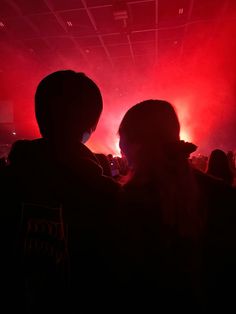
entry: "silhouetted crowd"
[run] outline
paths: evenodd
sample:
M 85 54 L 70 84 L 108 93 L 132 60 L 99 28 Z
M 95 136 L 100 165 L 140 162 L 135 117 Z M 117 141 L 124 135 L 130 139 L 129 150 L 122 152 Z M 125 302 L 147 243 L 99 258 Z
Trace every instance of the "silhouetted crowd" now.
M 233 152 L 226 153 L 219 149 L 214 150 L 208 158 L 204 156 L 191 156 L 197 149 L 196 145 L 180 140 L 180 124 L 174 108 L 168 101 L 148 99 L 136 104 L 125 113 L 118 130 L 122 157 L 93 153 L 84 145 L 96 129 L 103 107 L 102 96 L 97 84 L 84 74 L 68 70 L 54 72 L 42 79 L 35 92 L 35 114 L 42 138 L 31 140 L 19 140 L 14 143 L 8 156 L 0 159 L 1 221 L 1 305 L 3 313 L 115 313 L 212 313 L 234 313 L 236 309 L 235 295 L 236 269 L 236 192 L 235 188 L 236 166 Z

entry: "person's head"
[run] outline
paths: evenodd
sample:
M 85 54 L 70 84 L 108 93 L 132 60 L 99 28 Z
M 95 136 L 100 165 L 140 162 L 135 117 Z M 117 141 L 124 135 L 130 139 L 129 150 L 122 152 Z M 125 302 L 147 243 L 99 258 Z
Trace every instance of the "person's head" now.
M 94 82 L 83 73 L 77 72 L 70 70 L 62 70 L 50 74 L 41 80 L 37 88 L 35 95 L 35 111 L 36 117 L 42 137 L 54 142 L 63 141 L 75 142 L 78 141 L 85 142 L 96 128 L 103 106 L 102 96 L 98 87 Z
M 120 144 L 121 152 L 125 155 L 132 166 L 137 162 L 137 158 L 140 159 L 140 156 L 147 155 L 168 155 L 177 150 L 182 149 L 184 153 L 184 144 L 180 140 L 180 125 L 175 111 L 172 105 L 166 101 L 160 100 L 147 100 L 137 104 L 129 109 L 124 116 L 119 127 Z M 189 148 L 186 144 L 186 150 Z
M 228 158 L 226 153 L 223 151 L 219 149 L 216 149 L 212 151 L 209 158 L 208 165 L 207 173 L 214 176 L 222 179 L 227 182 L 231 184 L 232 182 L 232 175 Z

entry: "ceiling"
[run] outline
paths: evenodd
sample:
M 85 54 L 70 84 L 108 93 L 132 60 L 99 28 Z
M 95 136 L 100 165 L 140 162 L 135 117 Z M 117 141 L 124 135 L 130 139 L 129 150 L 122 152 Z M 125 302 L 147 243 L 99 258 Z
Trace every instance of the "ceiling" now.
M 236 62 L 235 58 L 236 48 L 236 0 L 65 0 L 0 0 L 0 143 L 1 141 L 1 125 L 7 121 L 11 124 L 7 130 L 7 143 L 11 142 L 14 129 L 20 137 L 35 136 L 36 125 L 34 117 L 33 97 L 36 86 L 43 76 L 55 70 L 69 68 L 84 72 L 99 83 L 105 100 L 106 115 L 100 124 L 104 131 L 96 131 L 97 141 L 106 142 L 110 152 L 114 140 L 104 134 L 116 133 L 121 116 L 130 105 L 138 101 L 152 97 L 160 97 L 177 103 L 182 111 L 182 119 L 193 135 L 197 134 L 194 138 L 204 141 L 208 134 L 214 135 L 216 130 L 219 143 L 227 142 L 228 134 L 235 134 L 236 121 L 230 118 L 236 116 L 235 106 Z M 225 122 L 225 134 L 219 136 L 219 123 Z M 221 116 L 213 116 L 211 112 L 220 112 Z
M 102 0 L 0 0 L 0 44 L 1 52 L 0 71 L 8 68 L 9 53 L 15 53 L 8 50 L 6 44 L 13 45 L 25 56 L 29 55 L 42 63 L 50 69 L 56 58 L 65 66 L 70 66 L 70 60 L 77 64 L 90 65 L 95 62 L 99 68 L 99 64 L 105 64 L 111 68 L 122 67 L 126 64 L 138 65 L 148 61 L 149 65 L 156 64 L 166 52 L 171 52 L 176 59 L 181 58 L 191 45 L 197 45 L 204 37 L 212 38 L 220 27 L 222 19 L 236 18 L 235 0 L 128 0 L 124 1 Z M 202 24 L 210 25 L 205 33 L 201 31 Z M 195 41 L 190 40 L 194 35 Z

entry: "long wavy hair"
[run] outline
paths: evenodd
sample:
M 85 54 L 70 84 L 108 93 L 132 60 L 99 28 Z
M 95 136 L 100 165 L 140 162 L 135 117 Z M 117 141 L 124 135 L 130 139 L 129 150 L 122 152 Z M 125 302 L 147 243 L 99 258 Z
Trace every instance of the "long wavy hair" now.
M 119 129 L 120 143 L 121 150 L 128 160 L 131 170 L 131 174 L 126 185 L 133 185 L 141 187 L 149 184 L 153 187 L 161 209 L 162 224 L 175 228 L 182 237 L 193 237 L 198 236 L 201 228 L 201 219 L 198 210 L 198 191 L 194 176 L 188 160 L 189 154 L 197 148 L 194 144 L 184 142 L 180 140 L 180 125 L 175 110 L 171 104 L 162 100 L 146 100 L 130 108 L 122 119 Z

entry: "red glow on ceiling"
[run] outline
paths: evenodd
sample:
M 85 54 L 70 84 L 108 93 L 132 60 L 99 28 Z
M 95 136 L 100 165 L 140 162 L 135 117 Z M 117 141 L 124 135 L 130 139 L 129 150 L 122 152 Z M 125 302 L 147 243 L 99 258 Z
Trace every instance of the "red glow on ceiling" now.
M 52 0 L 53 5 L 49 8 L 44 1 L 21 1 L 15 6 L 3 5 L 4 22 L 0 20 L 0 101 L 11 101 L 14 105 L 14 138 L 33 138 L 40 135 L 34 118 L 34 93 L 37 85 L 42 77 L 53 71 L 70 68 L 76 71 L 84 72 L 97 82 L 104 97 L 104 110 L 96 131 L 87 144 L 94 151 L 119 155 L 117 130 L 125 111 L 137 103 L 146 99 L 164 99 L 171 102 L 175 107 L 181 124 L 181 138 L 187 141 L 193 141 L 201 151 L 208 151 L 214 148 L 235 149 L 236 119 L 236 58 L 236 5 L 236 1 L 208 0 L 184 1 L 180 0 L 138 1 L 125 1 L 128 13 L 125 25 L 114 19 L 113 1 L 106 1 L 106 5 L 98 5 L 104 1 L 93 0 L 85 1 L 87 8 L 79 7 L 80 1 L 60 1 Z M 22 16 L 17 16 L 18 12 L 22 12 Z M 158 10 L 154 7 L 158 2 Z M 19 10 L 14 9 L 18 4 Z M 190 3 L 194 3 L 192 9 Z

